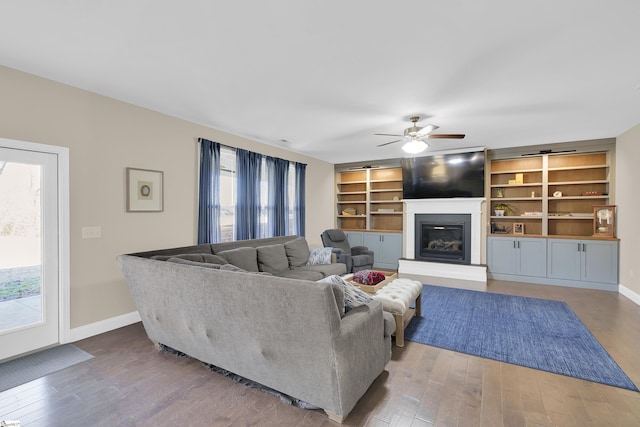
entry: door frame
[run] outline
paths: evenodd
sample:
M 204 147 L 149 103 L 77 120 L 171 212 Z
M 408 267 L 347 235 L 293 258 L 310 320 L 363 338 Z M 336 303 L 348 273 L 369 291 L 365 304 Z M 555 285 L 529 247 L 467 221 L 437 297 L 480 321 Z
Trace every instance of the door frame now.
M 57 194 L 58 210 L 58 231 L 59 235 L 58 246 L 58 343 L 62 344 L 70 342 L 70 218 L 69 211 L 70 207 L 69 200 L 69 148 L 38 143 L 0 138 L 0 146 L 13 149 L 39 152 L 57 155 L 57 166 L 58 188 Z

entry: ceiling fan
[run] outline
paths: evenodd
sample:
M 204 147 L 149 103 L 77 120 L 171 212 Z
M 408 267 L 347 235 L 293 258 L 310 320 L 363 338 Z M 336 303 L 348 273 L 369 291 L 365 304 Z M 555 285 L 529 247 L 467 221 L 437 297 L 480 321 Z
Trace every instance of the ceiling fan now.
M 404 151 L 413 154 L 424 151 L 429 145 L 425 140 L 428 139 L 461 139 L 465 137 L 465 134 L 433 134 L 431 133 L 440 127 L 432 124 L 428 124 L 424 126 L 417 126 L 417 122 L 420 120 L 420 116 L 414 116 L 410 118 L 412 126 L 405 129 L 403 135 L 382 133 L 374 134 L 380 136 L 395 136 L 403 138 L 377 145 L 380 147 L 395 143 L 401 141 L 408 140 L 402 147 Z

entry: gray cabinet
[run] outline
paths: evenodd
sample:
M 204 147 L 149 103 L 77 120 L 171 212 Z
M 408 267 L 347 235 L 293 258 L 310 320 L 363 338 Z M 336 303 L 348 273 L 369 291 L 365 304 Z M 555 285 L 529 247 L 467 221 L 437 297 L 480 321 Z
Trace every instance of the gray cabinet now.
M 542 238 L 515 238 L 507 237 L 503 238 L 493 237 L 489 237 L 487 249 L 488 255 L 488 269 L 491 274 L 498 274 L 517 275 L 537 277 L 546 277 L 546 247 L 547 249 L 546 239 Z
M 489 236 L 487 240 L 487 271 L 489 279 L 503 280 L 561 286 L 617 291 L 618 285 L 618 240 L 556 238 L 536 238 L 516 237 L 512 236 Z
M 603 283 L 617 284 L 618 278 L 618 241 L 585 240 L 571 239 L 549 239 L 547 252 L 548 260 L 548 269 L 547 276 L 550 278 Z
M 364 234 L 363 232 L 359 232 L 345 231 L 348 240 L 351 247 L 358 246 L 364 246 Z
M 402 257 L 402 234 L 389 232 L 388 233 L 378 232 L 352 232 L 350 231 L 346 233 L 351 246 L 365 246 L 374 252 L 374 268 L 397 270 L 398 266 L 398 259 Z

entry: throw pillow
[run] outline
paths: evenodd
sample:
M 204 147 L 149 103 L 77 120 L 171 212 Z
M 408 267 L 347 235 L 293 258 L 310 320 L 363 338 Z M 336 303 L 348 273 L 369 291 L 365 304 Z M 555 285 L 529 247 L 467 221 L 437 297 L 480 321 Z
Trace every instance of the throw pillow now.
M 258 265 L 260 271 L 273 273 L 277 273 L 283 271 L 288 270 L 289 266 L 289 262 L 286 254 L 284 244 L 276 244 L 257 247 Z
M 251 272 L 258 272 L 259 270 L 257 260 L 257 249 L 253 247 L 239 247 L 241 248 L 232 249 L 215 253 L 219 256 L 223 258 L 228 262 L 244 270 Z
M 342 285 L 344 292 L 345 313 L 349 312 L 352 309 L 359 306 L 365 305 L 373 301 L 373 298 L 366 293 L 357 288 L 354 284 L 345 280 L 341 277 L 337 275 L 330 276 L 327 276 L 317 282 L 334 283 Z
M 311 249 L 306 265 L 331 264 L 331 260 L 332 248 L 329 247 L 325 248 L 321 248 Z
M 284 246 L 288 260 L 290 268 L 298 268 L 306 265 L 309 258 L 310 252 L 307 241 L 304 237 L 301 237 L 284 243 Z

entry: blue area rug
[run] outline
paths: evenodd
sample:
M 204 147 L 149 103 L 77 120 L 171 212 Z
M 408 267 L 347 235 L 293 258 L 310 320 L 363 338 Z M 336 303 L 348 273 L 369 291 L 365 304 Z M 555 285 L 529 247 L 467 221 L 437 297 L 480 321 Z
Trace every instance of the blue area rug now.
M 640 391 L 595 338 L 565 302 L 425 285 L 422 294 L 422 317 L 415 317 L 405 330 L 405 339 L 450 350 L 614 386 L 635 391 Z

